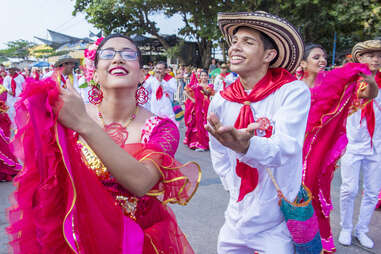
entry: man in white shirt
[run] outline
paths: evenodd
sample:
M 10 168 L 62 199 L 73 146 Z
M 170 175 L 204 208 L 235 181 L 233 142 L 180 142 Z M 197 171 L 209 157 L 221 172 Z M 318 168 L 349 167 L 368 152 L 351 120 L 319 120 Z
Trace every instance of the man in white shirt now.
M 14 122 L 15 112 L 14 105 L 17 100 L 23 89 L 23 84 L 25 81 L 24 77 L 20 74 L 16 72 L 20 70 L 15 66 L 11 66 L 8 70 L 8 74 L 4 79 L 3 84 L 6 89 L 7 89 L 8 93 L 7 100 L 7 104 L 9 107 L 8 114 L 12 122 Z
M 347 120 L 347 130 L 348 144 L 344 155 L 341 160 L 341 175 L 342 181 L 340 195 L 340 203 L 341 225 L 342 229 L 339 236 L 339 242 L 344 245 L 350 245 L 353 226 L 352 222 L 354 206 L 354 201 L 358 193 L 360 170 L 362 170 L 363 180 L 364 194 L 362 198 L 359 217 L 355 230 L 355 236 L 364 247 L 373 248 L 374 242 L 365 234 L 369 231 L 368 226 L 375 208 L 378 201 L 378 194 L 381 189 L 381 95 L 379 90 L 378 96 L 373 100 L 364 102 L 360 108 L 354 109 L 354 113 L 349 116 Z M 381 74 L 379 70 L 381 67 L 381 40 L 370 40 L 356 44 L 352 50 L 352 55 L 355 62 L 364 63 L 368 65 L 378 85 L 381 90 Z M 359 80 L 360 88 L 367 85 L 365 81 Z
M 221 63 L 220 69 L 221 71 L 219 75 L 217 75 L 214 81 L 214 88 L 217 93 L 222 90 L 228 85 L 225 80 L 229 74 L 228 71 L 228 65 L 224 63 L 222 65 Z
M 88 102 L 87 93 L 85 88 L 83 92 L 83 88 L 79 88 L 80 84 L 79 85 L 79 80 L 75 72 L 74 73 L 74 68 L 76 64 L 79 64 L 79 60 L 68 55 L 64 55 L 59 57 L 55 64 L 53 65 L 54 69 L 54 70 L 47 73 L 43 78 L 52 77 L 57 80 L 55 81 L 58 83 L 63 87 L 66 87 L 66 82 L 69 81 L 77 91 L 79 93 L 80 93 L 85 102 Z
M 220 13 L 218 17 L 219 26 L 230 46 L 228 53 L 230 61 L 230 68 L 240 76 L 235 82 L 219 93 L 215 95 L 209 107 L 207 130 L 210 134 L 210 148 L 213 167 L 231 196 L 225 215 L 225 222 L 220 231 L 217 250 L 219 254 L 243 254 L 264 253 L 289 254 L 294 253 L 294 246 L 283 215 L 278 204 L 277 192 L 265 168 L 271 169 L 283 193 L 288 200 L 294 200 L 300 188 L 302 179 L 302 149 L 310 102 L 310 92 L 304 82 L 298 81 L 289 73 L 297 68 L 303 53 L 303 42 L 295 28 L 285 20 L 264 12 L 252 13 Z M 280 31 L 276 24 L 280 24 L 286 33 Z M 285 45 L 281 41 L 294 43 Z
M 149 110 L 153 113 L 161 117 L 165 117 L 171 119 L 177 124 L 177 122 L 175 119 L 175 115 L 172 104 L 173 103 L 174 95 L 177 90 L 177 82 L 175 78 L 165 72 L 166 68 L 166 63 L 161 61 L 156 64 L 155 71 L 154 75 L 150 75 L 143 84 L 144 88 L 151 94 L 149 101 Z

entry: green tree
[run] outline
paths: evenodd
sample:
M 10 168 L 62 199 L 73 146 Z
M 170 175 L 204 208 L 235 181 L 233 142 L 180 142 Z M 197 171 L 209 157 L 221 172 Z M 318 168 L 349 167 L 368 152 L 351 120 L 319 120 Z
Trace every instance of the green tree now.
M 281 3 L 279 9 L 279 15 L 286 18 L 298 28 L 305 42 L 321 43 L 329 53 L 332 53 L 334 33 L 337 32 L 337 50 L 339 54 L 344 54 L 349 53 L 354 44 L 363 40 L 373 39 L 381 30 L 381 6 L 378 0 L 353 0 L 341 1 L 335 0 L 331 1 L 319 0 L 289 0 Z
M 152 19 L 155 14 L 163 13 L 169 17 L 175 14 L 180 14 L 185 24 L 178 33 L 185 39 L 194 39 L 198 44 L 204 67 L 208 67 L 211 54 L 211 48 L 214 40 L 220 37 L 216 23 L 216 18 L 217 12 L 222 9 L 217 0 L 209 0 L 193 2 L 189 1 L 184 1 L 134 0 L 76 0 L 73 14 L 80 12 L 84 12 L 87 20 L 106 34 L 113 32 L 121 32 L 129 35 L 136 34 L 142 35 L 146 33 L 150 34 L 158 39 L 167 51 L 170 47 L 160 33 L 160 29 Z
M 21 39 L 13 41 L 11 41 L 7 42 L 6 44 L 8 48 L 1 50 L 0 51 L 0 55 L 4 57 L 11 58 L 21 58 L 25 60 L 28 59 L 29 53 L 29 49 L 36 45 L 35 44 L 35 43 Z
M 337 32 L 337 48 L 339 52 L 344 52 L 351 48 L 356 41 L 375 38 L 381 27 L 381 8 L 379 0 L 348 0 L 344 1 L 334 0 L 330 1 L 324 0 L 290 0 L 286 1 L 276 0 L 197 0 L 191 1 L 173 0 L 76 0 L 73 13 L 84 12 L 88 21 L 101 30 L 106 34 L 116 31 L 128 34 L 150 34 L 158 39 L 166 50 L 170 48 L 160 33 L 160 29 L 152 19 L 153 15 L 163 13 L 169 17 L 175 14 L 181 15 L 184 24 L 179 30 L 178 35 L 185 39 L 192 39 L 197 42 L 204 67 L 208 67 L 213 45 L 222 37 L 217 26 L 217 12 L 224 12 L 249 11 L 261 10 L 269 12 L 285 18 L 297 27 L 306 42 L 320 43 L 330 52 L 332 48 L 333 36 Z

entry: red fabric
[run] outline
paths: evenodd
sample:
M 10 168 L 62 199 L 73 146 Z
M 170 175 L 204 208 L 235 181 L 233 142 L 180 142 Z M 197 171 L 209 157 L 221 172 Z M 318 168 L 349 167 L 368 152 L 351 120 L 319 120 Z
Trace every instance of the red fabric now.
M 361 110 L 361 122 L 364 118 L 366 119 L 368 132 L 370 136 L 371 140 L 371 144 L 373 144 L 372 139 L 374 134 L 375 124 L 375 115 L 373 105 L 373 100 L 371 100 L 371 101 L 367 103 L 365 107 Z M 379 89 L 381 88 L 381 73 L 379 72 L 376 73 L 375 79 Z
M 126 234 L 125 224 L 121 223 L 127 220 L 131 223 L 135 223 L 124 215 L 120 207 L 116 206 L 113 198 L 84 163 L 77 145 L 75 136 L 71 130 L 66 130 L 64 139 L 60 139 L 56 114 L 59 107 L 59 90 L 54 80 L 48 79 L 41 81 L 29 79 L 21 99 L 16 105 L 16 116 L 15 120 L 18 130 L 15 143 L 19 157 L 24 159 L 24 167 L 22 173 L 18 174 L 14 181 L 17 187 L 13 196 L 13 205 L 9 210 L 9 226 L 7 230 L 10 237 L 10 245 L 14 253 L 46 254 L 51 253 L 64 254 L 73 252 L 67 239 L 74 234 L 80 236 L 78 247 L 81 253 L 121 253 L 138 254 L 132 250 L 122 253 L 123 246 L 130 237 L 134 237 L 140 232 L 129 232 L 132 234 Z M 68 232 L 62 229 L 69 214 L 74 214 L 74 229 Z M 66 150 L 59 141 L 66 141 Z M 68 158 L 64 156 L 64 151 L 68 152 Z M 67 170 L 70 166 L 72 171 Z
M 12 180 L 12 177 L 16 175 L 22 167 L 18 162 L 17 158 L 13 155 L 11 144 L 10 146 L 11 125 L 11 121 L 7 113 L 8 107 L 6 104 L 7 94 L 6 90 L 0 94 L 0 180 L 4 180 L 8 181 Z
M 148 74 L 146 75 L 144 80 L 147 80 L 150 76 L 150 74 Z
M 265 76 L 255 85 L 250 94 L 246 93 L 242 84 L 241 83 L 239 78 L 232 84 L 220 93 L 222 97 L 229 101 L 243 104 L 234 126 L 236 129 L 246 128 L 249 124 L 254 122 L 254 117 L 250 105 L 250 103 L 256 102 L 262 100 L 285 84 L 289 83 L 297 79 L 284 69 L 280 68 L 276 68 L 274 69 L 269 69 Z M 254 190 L 258 183 L 258 172 L 256 168 L 253 168 L 244 163 L 237 161 L 236 172 L 241 179 L 240 193 L 239 194 L 238 201 L 242 200 L 246 194 Z
M 34 79 L 36 80 L 40 80 L 40 76 L 38 72 L 36 72 L 38 71 L 34 72 Z
M 15 97 L 16 95 L 16 87 L 17 85 L 15 79 L 18 75 L 19 74 L 15 73 L 11 76 L 11 85 L 12 93 Z
M 163 79 L 166 81 L 168 81 L 174 77 L 172 76 L 167 73 L 166 73 Z
M 162 97 L 163 95 L 163 89 L 161 85 L 160 84 L 156 92 L 156 97 L 159 101 Z
M 59 78 L 60 76 L 60 81 L 63 82 L 63 87 L 66 87 L 66 78 L 62 75 L 64 74 L 60 74 Z
M 189 84 L 185 88 L 185 89 L 190 97 L 194 98 L 195 102 L 193 102 L 188 98 L 185 102 L 185 108 L 184 121 L 186 128 L 184 143 L 191 149 L 209 149 L 209 139 L 208 134 L 205 128 L 205 124 L 207 123 L 207 114 L 210 101 L 210 97 L 214 92 L 213 85 L 209 84 L 207 88 L 204 89 L 202 86 L 197 84 L 197 80 L 196 75 L 192 72 L 191 80 Z
M 73 131 L 63 128 L 57 121 L 55 112 L 59 111 L 59 88 L 51 78 L 41 81 L 28 80 L 21 99 L 16 105 L 16 122 L 18 129 L 16 137 L 16 144 L 19 155 L 24 161 L 24 169 L 15 180 L 17 186 L 14 196 L 14 205 L 9 212 L 10 225 L 7 230 L 11 240 L 10 245 L 14 253 L 46 254 L 51 253 L 63 254 L 73 253 L 72 249 L 79 249 L 78 253 L 89 253 L 93 254 L 108 253 L 133 254 L 146 254 L 167 253 L 190 254 L 194 253 L 188 241 L 178 226 L 174 215 L 167 203 L 187 204 L 196 190 L 200 181 L 200 174 L 198 165 L 194 163 L 180 164 L 174 158 L 163 151 L 163 143 L 178 143 L 179 135 L 176 126 L 169 120 L 162 120 L 163 124 L 159 131 L 153 128 L 147 144 L 127 144 L 122 148 L 138 160 L 154 161 L 163 178 L 142 198 L 134 197 L 139 200 L 136 209 L 136 222 L 131 219 L 117 202 L 116 195 L 133 196 L 113 178 L 103 179 L 86 165 Z M 69 218 L 74 218 L 73 223 L 67 223 Z M 73 234 L 78 243 L 73 245 Z M 67 230 L 62 226 L 69 225 L 71 230 Z M 159 124 L 155 126 L 159 129 Z
M 305 138 L 303 148 L 303 183 L 312 191 L 312 203 L 318 219 L 320 234 L 323 239 L 328 239 L 331 235 L 329 216 L 332 205 L 330 194 L 330 188 L 332 179 L 337 162 L 344 152 L 348 141 L 346 135 L 346 121 L 353 102 L 356 100 L 356 81 L 360 72 L 368 74 L 369 70 L 366 65 L 355 63 L 350 63 L 341 68 L 336 68 L 328 72 L 322 72 L 318 74 L 315 81 L 315 85 L 311 90 L 311 106 L 308 117 Z

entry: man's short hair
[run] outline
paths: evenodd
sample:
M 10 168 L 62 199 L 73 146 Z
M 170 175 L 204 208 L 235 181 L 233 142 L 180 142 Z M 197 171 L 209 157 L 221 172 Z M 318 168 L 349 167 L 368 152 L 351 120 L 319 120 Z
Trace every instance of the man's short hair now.
M 159 64 L 164 65 L 165 68 L 167 68 L 167 63 L 164 61 L 158 61 L 156 65 L 161 65 Z

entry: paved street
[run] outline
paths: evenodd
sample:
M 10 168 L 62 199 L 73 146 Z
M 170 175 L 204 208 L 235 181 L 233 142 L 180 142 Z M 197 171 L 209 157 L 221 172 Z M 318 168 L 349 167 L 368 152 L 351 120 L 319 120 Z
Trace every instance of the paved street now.
M 218 178 L 212 169 L 209 157 L 209 152 L 195 152 L 188 149 L 181 143 L 176 158 L 182 162 L 193 160 L 199 163 L 203 172 L 203 177 L 197 193 L 193 198 L 189 205 L 185 207 L 181 207 L 177 205 L 172 206 L 175 212 L 181 227 L 187 236 L 197 254 L 215 254 L 218 232 L 224 221 L 223 214 L 227 204 L 228 194 L 223 188 Z M 375 242 L 375 247 L 370 251 L 364 250 L 354 241 L 355 245 L 350 247 L 344 247 L 337 243 L 337 239 L 339 231 L 339 212 L 338 205 L 340 178 L 339 170 L 338 170 L 333 181 L 332 193 L 335 210 L 334 208 L 332 215 L 333 232 L 337 247 L 337 254 L 381 253 L 381 210 L 376 211 L 372 219 L 369 235 Z M 0 227 L 0 254 L 7 254 L 7 237 L 4 232 L 7 222 L 5 216 L 5 208 L 9 205 L 8 201 L 8 197 L 13 188 L 12 183 L 0 183 Z M 358 208 L 354 214 L 358 216 Z M 355 205 L 359 206 L 359 199 Z M 185 133 L 182 127 L 180 132 Z

